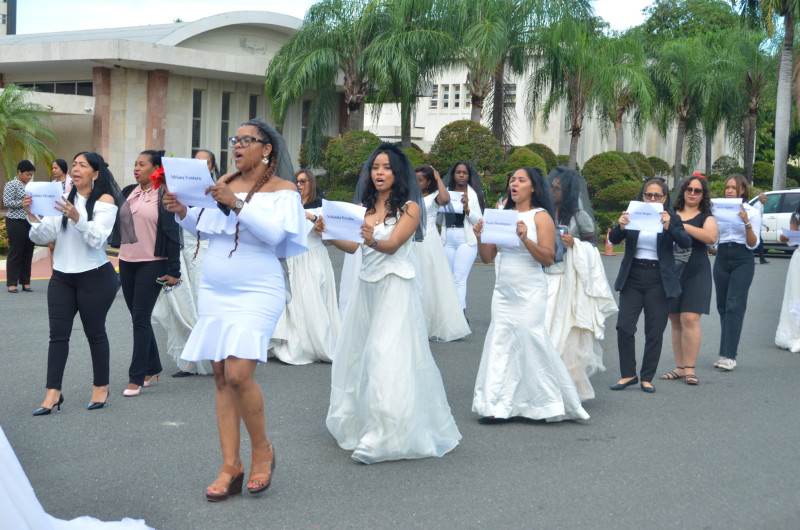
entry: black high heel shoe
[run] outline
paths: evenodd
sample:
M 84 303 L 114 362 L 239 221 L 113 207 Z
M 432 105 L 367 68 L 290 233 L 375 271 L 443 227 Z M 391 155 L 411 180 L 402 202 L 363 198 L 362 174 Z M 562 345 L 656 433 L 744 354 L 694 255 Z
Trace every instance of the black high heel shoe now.
M 109 391 L 108 389 L 107 394 L 105 401 L 101 402 L 92 402 L 90 401 L 87 407 L 87 410 L 95 410 L 104 408 L 104 407 L 107 402 L 110 395 L 110 389 Z
M 639 381 L 638 376 L 635 376 L 635 377 L 628 381 L 624 383 L 617 383 L 608 387 L 612 390 L 622 390 L 628 387 L 636 384 L 640 382 Z
M 64 400 L 63 392 L 60 396 L 58 401 L 54 404 L 53 408 L 40 407 L 33 414 L 33 416 L 49 415 L 52 411 L 54 407 L 55 408 L 60 411 L 60 407 Z

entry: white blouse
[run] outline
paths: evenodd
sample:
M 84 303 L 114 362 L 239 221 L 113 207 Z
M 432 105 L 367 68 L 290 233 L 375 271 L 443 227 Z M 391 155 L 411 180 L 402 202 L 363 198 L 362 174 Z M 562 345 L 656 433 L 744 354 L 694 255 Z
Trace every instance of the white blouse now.
M 635 258 L 654 261 L 658 261 L 657 246 L 657 232 L 640 231 L 637 243 Z
M 95 201 L 93 212 L 93 219 L 89 222 L 86 210 L 86 199 L 76 193 L 74 205 L 80 214 L 77 224 L 68 219 L 66 229 L 62 229 L 62 216 L 50 216 L 41 218 L 39 223 L 31 223 L 29 237 L 36 244 L 43 245 L 54 241 L 58 243 L 55 247 L 53 258 L 53 269 L 63 273 L 78 273 L 97 268 L 109 261 L 105 251 L 106 242 L 112 231 L 117 215 L 117 205 Z
M 744 224 L 738 216 L 733 223 L 725 222 L 718 219 L 719 233 L 718 244 L 727 243 L 735 243 L 742 244 L 753 250 L 759 246 L 762 222 L 762 217 L 760 209 L 755 208 L 747 203 L 743 203 L 753 232 L 757 237 L 754 246 L 747 245 L 746 238 L 746 229 Z

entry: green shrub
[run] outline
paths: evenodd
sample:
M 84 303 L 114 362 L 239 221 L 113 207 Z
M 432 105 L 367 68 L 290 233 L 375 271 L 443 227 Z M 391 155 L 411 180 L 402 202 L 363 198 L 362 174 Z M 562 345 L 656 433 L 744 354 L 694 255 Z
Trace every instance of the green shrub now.
M 308 156 L 306 143 L 303 143 L 300 148 L 298 159 L 298 162 L 301 168 L 310 168 L 310 161 L 308 160 Z M 320 148 L 321 156 L 324 160 L 324 155 L 327 147 L 329 143 L 332 138 L 328 136 L 323 136 L 320 141 Z
M 642 186 L 642 182 L 633 180 L 622 180 L 613 183 L 596 192 L 592 202 L 593 207 L 605 211 L 623 211 L 631 200 L 635 200 Z
M 738 167 L 738 161 L 731 156 L 723 155 L 716 160 L 712 165 L 712 172 L 718 174 L 723 175 L 727 175 L 731 174 L 731 169 Z
M 639 168 L 641 172 L 640 176 L 644 180 L 655 177 L 655 171 L 650 163 L 648 159 L 643 153 L 639 152 L 632 152 L 627 155 L 635 161 Z
M 725 179 L 725 177 L 721 174 L 717 174 L 713 173 L 711 174 L 706 176 L 706 179 L 709 184 L 709 185 L 713 182 L 717 182 Z
M 658 157 L 652 156 L 647 158 L 649 162 L 654 171 L 654 176 L 656 177 L 665 178 L 671 174 L 671 166 L 665 161 Z
M 615 210 L 611 211 L 601 211 L 603 212 L 595 211 L 594 213 L 599 233 L 604 239 L 609 229 L 613 229 L 618 223 L 619 218 L 621 215 L 622 210 Z
M 6 218 L 2 217 L 0 220 L 0 254 L 7 254 L 9 249 L 8 235 L 7 233 Z
M 566 167 L 568 166 L 569 159 L 569 155 L 557 155 L 557 166 L 561 166 Z M 575 170 L 580 173 L 581 171 L 579 164 L 576 161 L 576 165 Z
M 350 131 L 341 137 L 333 139 L 329 142 L 323 158 L 323 166 L 331 178 L 340 179 L 355 185 L 361 167 L 367 160 L 372 152 L 377 148 L 381 141 L 379 137 L 367 131 Z
M 339 201 L 350 202 L 354 199 L 355 183 L 351 181 L 347 181 L 343 179 L 334 179 L 328 179 L 328 185 L 325 194 L 325 199 L 333 201 Z
M 680 174 L 681 178 L 684 178 L 690 175 L 690 171 L 687 165 L 683 164 L 681 164 L 680 170 Z M 669 172 L 670 170 L 669 174 L 672 175 L 674 171 L 674 166 L 671 166 Z
M 429 163 L 434 167 L 444 176 L 453 164 L 460 160 L 471 162 L 480 174 L 496 173 L 504 161 L 504 154 L 500 144 L 488 128 L 469 120 L 459 120 L 444 126 L 437 135 L 429 155 Z
M 556 154 L 549 147 L 544 144 L 538 143 L 532 143 L 525 146 L 532 151 L 542 157 L 547 168 L 551 169 L 557 166 L 558 162 Z
M 420 150 L 411 147 L 401 149 L 405 152 L 414 168 L 418 167 L 426 163 L 426 157 L 425 153 Z
M 735 167 L 731 169 L 730 173 L 726 176 L 734 174 L 738 174 L 745 175 L 747 174 L 745 168 L 741 167 Z
M 787 164 L 786 179 L 787 177 L 787 186 L 790 179 L 794 182 L 800 182 L 800 167 L 789 164 Z
M 583 175 L 587 182 L 590 196 L 594 197 L 598 191 L 620 181 L 629 180 L 633 181 L 637 180 L 627 160 L 617 152 L 612 151 L 599 154 L 594 156 L 585 163 L 583 170 Z
M 786 186 L 787 188 L 791 188 L 798 187 L 798 181 L 787 177 L 786 182 Z
M 520 147 L 513 152 L 509 158 L 508 166 L 510 166 L 509 171 L 513 171 L 523 167 L 535 167 L 540 169 L 547 176 L 548 169 L 543 158 L 526 147 Z
M 773 164 L 761 161 L 755 161 L 754 166 L 753 185 L 760 187 L 771 187 L 773 182 L 774 170 Z
M 710 194 L 712 198 L 720 198 L 724 197 L 724 191 L 725 179 L 720 179 L 720 180 L 707 183 L 709 184 Z
M 495 208 L 496 203 L 502 196 L 506 190 L 508 178 L 508 173 L 504 173 L 487 176 L 483 178 L 482 183 L 484 188 L 484 192 L 487 202 L 487 206 L 491 208 Z
M 421 153 L 424 152 L 422 148 L 417 144 L 413 142 L 411 142 L 411 144 L 409 148 L 417 151 Z M 402 142 L 395 142 L 395 144 L 402 148 Z
M 635 199 L 641 186 L 641 180 L 632 170 L 628 158 L 621 153 L 612 151 L 599 154 L 588 160 L 584 166 L 582 173 L 586 180 L 599 229 L 604 232 L 607 228 L 612 227 L 616 224 L 621 213 L 626 207 L 630 200 Z

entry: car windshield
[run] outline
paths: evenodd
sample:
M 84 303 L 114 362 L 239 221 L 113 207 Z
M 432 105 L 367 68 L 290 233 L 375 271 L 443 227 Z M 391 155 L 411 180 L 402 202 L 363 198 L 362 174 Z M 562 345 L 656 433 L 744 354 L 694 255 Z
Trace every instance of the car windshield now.
M 780 209 L 780 213 L 792 213 L 796 211 L 800 202 L 800 193 L 787 193 L 783 194 L 782 193 L 783 199 L 781 202 Z M 773 213 L 767 211 L 767 205 L 769 204 L 769 200 L 770 196 L 767 196 L 767 204 L 765 204 L 764 213 Z

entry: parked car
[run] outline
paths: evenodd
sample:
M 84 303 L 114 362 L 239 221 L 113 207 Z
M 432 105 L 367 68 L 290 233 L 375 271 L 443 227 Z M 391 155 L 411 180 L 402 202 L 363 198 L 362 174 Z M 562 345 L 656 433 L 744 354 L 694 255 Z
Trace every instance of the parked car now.
M 796 247 L 790 247 L 780 242 L 779 237 L 782 229 L 789 229 L 791 215 L 796 211 L 800 202 L 800 188 L 792 188 L 782 190 L 766 192 L 766 200 L 763 207 L 761 238 L 764 243 L 765 249 L 777 249 L 789 253 L 793 252 Z M 750 205 L 754 205 L 758 200 L 758 196 L 750 201 Z

